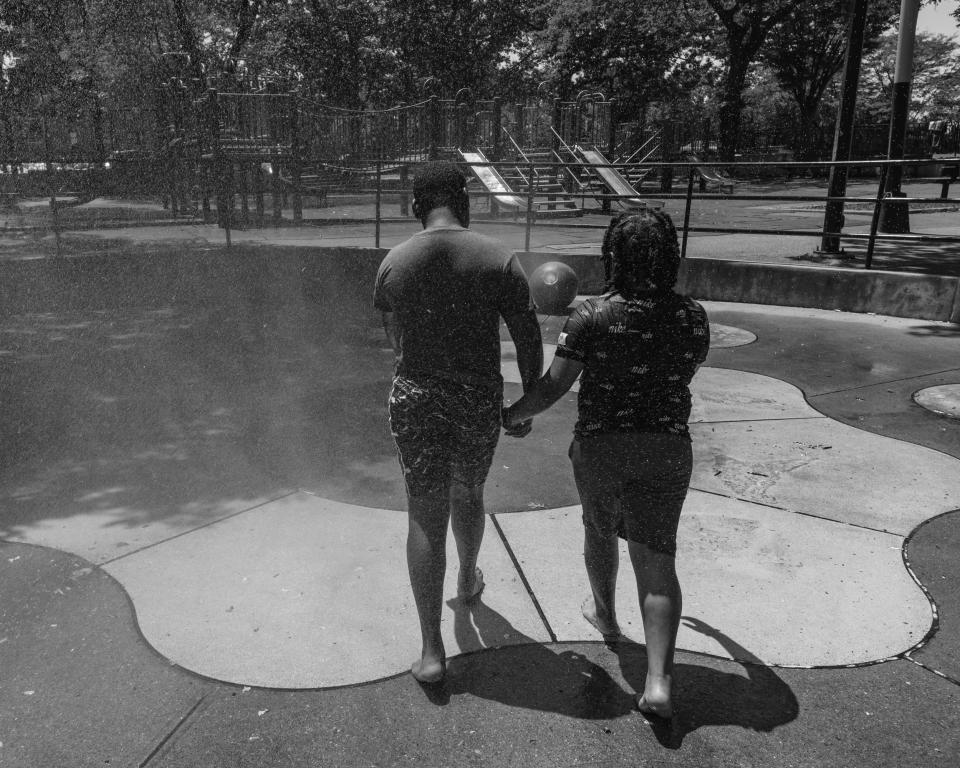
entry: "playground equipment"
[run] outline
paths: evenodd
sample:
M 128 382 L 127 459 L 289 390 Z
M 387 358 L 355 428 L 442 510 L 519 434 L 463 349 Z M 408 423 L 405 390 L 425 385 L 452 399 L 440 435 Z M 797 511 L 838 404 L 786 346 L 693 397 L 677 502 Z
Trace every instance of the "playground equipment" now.
M 380 110 L 352 110 L 318 102 L 296 93 L 244 86 L 241 93 L 202 89 L 199 82 L 172 76 L 144 99 L 142 92 L 130 92 L 81 111 L 58 115 L 52 106 L 30 118 L 0 121 L 0 162 L 13 169 L 2 179 L 3 195 L 12 199 L 37 186 L 34 174 L 29 185 L 17 169 L 26 162 L 44 164 L 46 174 L 65 163 L 95 165 L 103 170 L 87 194 L 125 196 L 129 193 L 161 197 L 174 216 L 201 214 L 206 221 L 258 226 L 280 222 L 291 208 L 294 222 L 303 219 L 303 205 L 326 206 L 337 193 L 405 192 L 411 165 L 433 159 L 459 160 L 458 148 L 478 151 L 484 160 L 470 164 L 502 199 L 491 198 L 493 206 L 560 215 L 578 215 L 576 172 L 562 165 L 557 137 L 568 143 L 607 147 L 607 153 L 629 153 L 641 129 L 623 130 L 613 118 L 612 102 L 599 93 L 582 93 L 573 101 L 540 98 L 516 105 L 499 99 L 476 99 L 464 88 L 452 99 L 433 98 Z M 41 185 L 46 196 L 65 187 L 52 177 Z M 487 158 L 496 162 L 497 179 L 483 169 Z
M 630 209 L 644 208 L 650 206 L 651 202 L 641 198 L 629 179 L 625 178 L 604 156 L 597 148 L 588 149 L 576 144 L 571 148 L 555 130 L 555 137 L 566 154 L 566 159 L 555 151 L 556 158 L 566 163 L 572 163 L 585 173 L 573 173 L 568 165 L 564 165 L 564 169 L 571 175 L 577 188 L 581 191 L 593 194 L 601 204 L 603 210 L 609 210 L 611 201 L 621 208 Z M 643 178 L 649 173 L 649 169 L 642 169 L 634 172 L 634 179 L 642 183 Z M 662 206 L 662 202 L 658 202 L 656 206 Z
M 525 190 L 518 193 L 480 150 L 470 151 L 458 150 L 459 157 L 470 169 L 498 205 L 502 205 L 516 212 L 529 207 L 536 215 L 543 215 L 549 211 L 553 215 L 580 215 L 582 212 L 572 200 L 558 198 L 562 188 L 554 181 L 544 181 L 535 164 L 529 157 L 524 156 L 525 161 L 529 164 L 526 175 L 518 165 L 513 167 L 516 177 Z M 536 195 L 533 199 L 529 199 L 531 195 Z
M 481 151 L 468 152 L 460 150 L 459 155 L 488 192 L 493 193 L 493 199 L 499 204 L 512 209 L 519 210 L 525 208 L 525 201 L 512 190 L 496 168 L 492 166 Z
M 611 194 L 620 196 L 614 201 L 624 208 L 645 208 L 649 205 L 646 200 L 639 198 L 639 192 L 616 169 L 612 167 L 599 150 L 582 148 L 578 145 L 573 149 L 583 160 L 602 182 L 604 190 Z
M 721 192 L 726 188 L 729 189 L 729 193 L 733 194 L 736 181 L 723 171 L 715 166 L 704 164 L 693 154 L 687 156 L 688 161 L 697 164 L 695 171 L 699 181 L 700 191 L 706 191 L 712 184 Z
M 465 88 L 452 99 L 431 98 L 378 110 L 353 110 L 316 102 L 297 93 L 264 90 L 224 93 L 171 79 L 156 90 L 155 104 L 106 99 L 97 107 L 61 115 L 51 104 L 32 117 L 18 115 L 0 122 L 0 191 L 6 201 L 28 196 L 86 199 L 100 195 L 162 197 L 174 215 L 202 215 L 207 220 L 256 227 L 288 217 L 301 222 L 304 206 L 331 206 L 339 195 L 386 193 L 400 196 L 402 216 L 413 165 L 430 159 L 463 161 L 491 201 L 491 207 L 516 212 L 529 208 L 536 215 L 577 215 L 594 198 L 603 210 L 654 205 L 642 192 L 655 177 L 664 198 L 672 194 L 672 161 L 686 155 L 695 164 L 701 191 L 734 192 L 737 181 L 712 163 L 709 126 L 664 124 L 659 126 L 616 120 L 612 101 L 597 93 L 582 93 L 572 101 L 538 98 L 519 105 L 499 99 L 473 99 Z M 740 173 L 754 173 L 757 169 L 729 165 Z M 947 172 L 937 177 L 948 195 Z M 144 100 L 141 92 L 130 92 L 123 98 Z M 750 158 L 764 157 L 758 144 Z M 23 172 L 27 166 L 42 167 L 38 172 Z

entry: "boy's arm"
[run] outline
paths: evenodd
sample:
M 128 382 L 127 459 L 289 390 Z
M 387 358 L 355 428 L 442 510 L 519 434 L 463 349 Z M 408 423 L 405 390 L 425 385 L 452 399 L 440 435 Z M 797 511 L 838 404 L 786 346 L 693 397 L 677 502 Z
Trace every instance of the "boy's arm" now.
M 507 316 L 504 319 L 517 351 L 517 362 L 524 393 L 535 385 L 543 369 L 543 351 L 541 334 L 535 311 L 531 308 L 527 310 Z M 524 423 L 515 424 L 506 428 L 506 433 L 512 437 L 522 438 L 529 434 L 532 429 L 532 422 L 528 420 Z
M 592 316 L 592 305 L 588 302 L 584 302 L 571 312 L 557 341 L 558 347 L 549 368 L 532 388 L 526 389 L 523 397 L 504 412 L 504 422 L 508 430 L 547 409 L 568 392 L 585 367 L 585 345 Z
M 506 409 L 504 414 L 505 426 L 509 429 L 528 420 L 551 406 L 570 389 L 584 368 L 583 363 L 569 357 L 555 356 L 549 369 L 519 401 Z
M 540 377 L 543 370 L 543 351 L 541 334 L 535 311 L 531 309 L 504 318 L 506 324 L 517 351 L 517 362 L 524 392 L 528 391 Z
M 387 338 L 394 350 L 396 356 L 399 357 L 401 352 L 400 341 L 400 331 L 394 312 L 383 312 L 382 317 L 383 327 Z

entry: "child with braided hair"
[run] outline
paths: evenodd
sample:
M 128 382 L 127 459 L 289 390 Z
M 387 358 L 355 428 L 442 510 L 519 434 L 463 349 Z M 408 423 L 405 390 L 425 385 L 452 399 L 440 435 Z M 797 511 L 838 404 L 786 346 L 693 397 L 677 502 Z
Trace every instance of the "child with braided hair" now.
M 626 540 L 638 587 L 648 659 L 645 687 L 637 702 L 642 713 L 671 718 L 673 658 L 683 599 L 675 568 L 676 533 L 692 470 L 692 453 L 688 425 L 691 406 L 690 381 L 710 348 L 707 314 L 697 302 L 674 292 L 680 260 L 677 233 L 668 214 L 649 209 L 615 216 L 604 235 L 602 252 L 607 284 L 603 295 L 587 299 L 571 312 L 558 339 L 554 360 L 545 375 L 518 401 L 503 412 L 507 428 L 519 426 L 557 401 L 582 373 L 574 438 L 569 453 L 583 510 L 585 564 L 592 593 L 582 605 L 582 613 L 610 645 L 621 637 L 614 604 L 619 555 L 618 537 Z

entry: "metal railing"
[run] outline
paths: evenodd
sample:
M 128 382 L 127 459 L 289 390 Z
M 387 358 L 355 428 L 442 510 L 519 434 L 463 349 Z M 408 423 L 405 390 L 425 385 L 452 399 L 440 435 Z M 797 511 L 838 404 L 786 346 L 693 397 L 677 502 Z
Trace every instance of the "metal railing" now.
M 956 172 L 929 177 L 905 178 L 903 184 L 936 183 L 942 186 L 938 197 L 889 197 L 886 192 L 888 173 L 892 167 L 906 168 L 935 165 L 960 167 L 960 157 L 935 160 L 758 163 L 754 162 L 721 164 L 691 162 L 587 165 L 581 163 L 493 161 L 477 164 L 505 171 L 524 171 L 514 176 L 522 183 L 512 193 L 526 201 L 525 210 L 515 212 L 514 220 L 498 218 L 500 224 L 518 223 L 525 228 L 525 249 L 529 250 L 532 230 L 543 217 L 541 208 L 555 209 L 565 202 L 576 203 L 582 212 L 611 213 L 614 205 L 638 198 L 650 198 L 648 205 L 661 208 L 664 200 L 683 201 L 683 220 L 676 225 L 681 238 L 681 253 L 685 258 L 689 233 L 771 235 L 843 240 L 868 241 L 864 268 L 871 269 L 875 244 L 882 241 L 913 243 L 960 243 L 960 236 L 880 233 L 879 229 L 882 207 L 922 204 L 960 205 L 960 197 L 949 197 L 950 186 L 958 181 Z M 738 227 L 691 225 L 691 218 L 697 203 L 723 200 L 824 204 L 824 214 L 828 205 L 858 204 L 871 207 L 872 213 L 868 233 L 836 230 L 771 227 Z M 877 194 L 869 196 L 792 195 L 709 192 L 694 191 L 701 185 L 742 184 L 747 181 L 731 175 L 718 180 L 705 177 L 720 168 L 736 173 L 737 169 L 754 170 L 759 166 L 790 169 L 796 172 L 815 170 L 878 168 Z M 534 181 L 552 169 L 571 175 L 593 173 L 597 169 L 611 169 L 626 178 L 654 170 L 662 173 L 667 169 L 684 181 L 682 192 L 668 191 L 644 189 L 650 182 L 642 183 L 636 194 L 617 194 L 588 187 L 586 181 L 574 190 L 543 189 Z M 375 160 L 374 187 L 351 190 L 359 194 L 375 195 L 375 245 L 379 247 L 382 218 L 383 163 Z M 494 199 L 503 192 L 471 189 L 471 197 Z M 606 225 L 577 223 L 576 227 L 604 229 Z M 550 226 L 566 226 L 553 218 Z
M 659 162 L 594 164 L 528 159 L 515 159 L 478 163 L 502 171 L 514 181 L 510 194 L 515 204 L 512 217 L 503 215 L 503 204 L 498 212 L 494 201 L 505 192 L 471 186 L 471 197 L 491 201 L 486 220 L 480 211 L 474 211 L 474 222 L 494 221 L 502 225 L 524 227 L 524 248 L 529 251 L 533 230 L 543 222 L 553 227 L 606 228 L 606 222 L 571 221 L 558 215 L 612 214 L 617 206 L 628 207 L 638 198 L 653 207 L 662 207 L 667 200 L 678 202 L 675 217 L 684 258 L 691 233 L 763 235 L 828 239 L 866 243 L 865 269 L 871 269 L 876 244 L 886 242 L 909 244 L 960 244 L 960 236 L 881 232 L 881 214 L 886 206 L 960 206 L 960 197 L 950 196 L 951 186 L 958 182 L 959 158 L 886 161 L 737 163 Z M 293 223 L 304 224 L 303 197 L 344 192 L 373 204 L 372 216 L 353 220 L 374 225 L 374 244 L 380 248 L 383 223 L 407 220 L 384 216 L 384 197 L 389 194 L 400 201 L 400 217 L 408 217 L 410 197 L 409 182 L 414 166 L 377 159 L 345 171 L 354 171 L 348 187 L 337 187 L 343 180 L 333 177 L 320 189 L 294 179 L 279 179 L 274 168 L 260 158 L 232 160 L 210 154 L 200 166 L 205 191 L 216 192 L 217 204 L 203 203 L 204 220 L 219 222 L 229 243 L 231 228 L 278 225 L 284 221 L 283 198 L 292 198 Z M 722 222 L 692 223 L 696 214 L 725 201 L 809 204 L 823 205 L 824 222 L 827 206 L 858 205 L 858 213 L 869 214 L 869 226 L 827 231 L 824 227 L 726 226 Z M 828 172 L 833 167 L 847 171 L 876 169 L 874 179 L 851 179 L 849 183 L 876 185 L 874 194 L 834 197 L 797 190 L 794 194 L 759 193 L 742 188 L 771 168 L 795 174 Z M 56 179 L 66 172 L 49 163 L 46 168 L 17 176 L 10 165 L 0 168 L 0 188 L 5 200 L 18 194 L 12 189 L 29 181 L 34 195 L 47 196 L 51 202 L 47 227 L 58 236 L 63 227 L 58 215 Z M 887 197 L 887 176 L 894 167 L 904 171 L 932 165 L 941 170 L 933 176 L 903 177 L 902 185 L 938 183 L 941 193 L 937 197 Z M 597 171 L 608 168 L 627 180 L 643 177 L 630 194 L 617 194 L 601 187 Z M 740 189 L 712 192 L 699 189 L 729 182 Z M 265 213 L 265 196 L 272 196 L 272 218 Z M 227 173 L 223 164 L 233 162 Z M 734 174 L 723 178 L 722 171 Z M 251 172 L 255 178 L 244 181 Z

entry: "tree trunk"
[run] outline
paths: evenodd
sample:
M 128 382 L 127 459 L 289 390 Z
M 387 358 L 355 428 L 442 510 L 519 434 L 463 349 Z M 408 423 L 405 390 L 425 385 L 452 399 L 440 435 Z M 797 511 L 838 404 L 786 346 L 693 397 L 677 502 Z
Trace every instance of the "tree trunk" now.
M 728 162 L 733 162 L 738 148 L 738 144 L 743 104 L 742 95 L 744 90 L 749 59 L 731 56 L 729 68 L 723 83 L 721 102 L 718 112 L 719 122 L 719 145 L 718 150 L 721 159 Z
M 191 23 L 186 9 L 182 0 L 174 0 L 173 5 L 175 27 L 179 38 L 182 50 L 188 55 L 192 75 L 199 85 L 199 90 L 204 90 L 208 84 L 204 74 L 202 63 L 202 55 L 196 37 L 196 32 Z
M 796 149 L 796 159 L 800 161 L 811 161 L 816 160 L 816 131 L 819 100 L 813 101 L 808 100 L 799 105 L 799 122 Z

